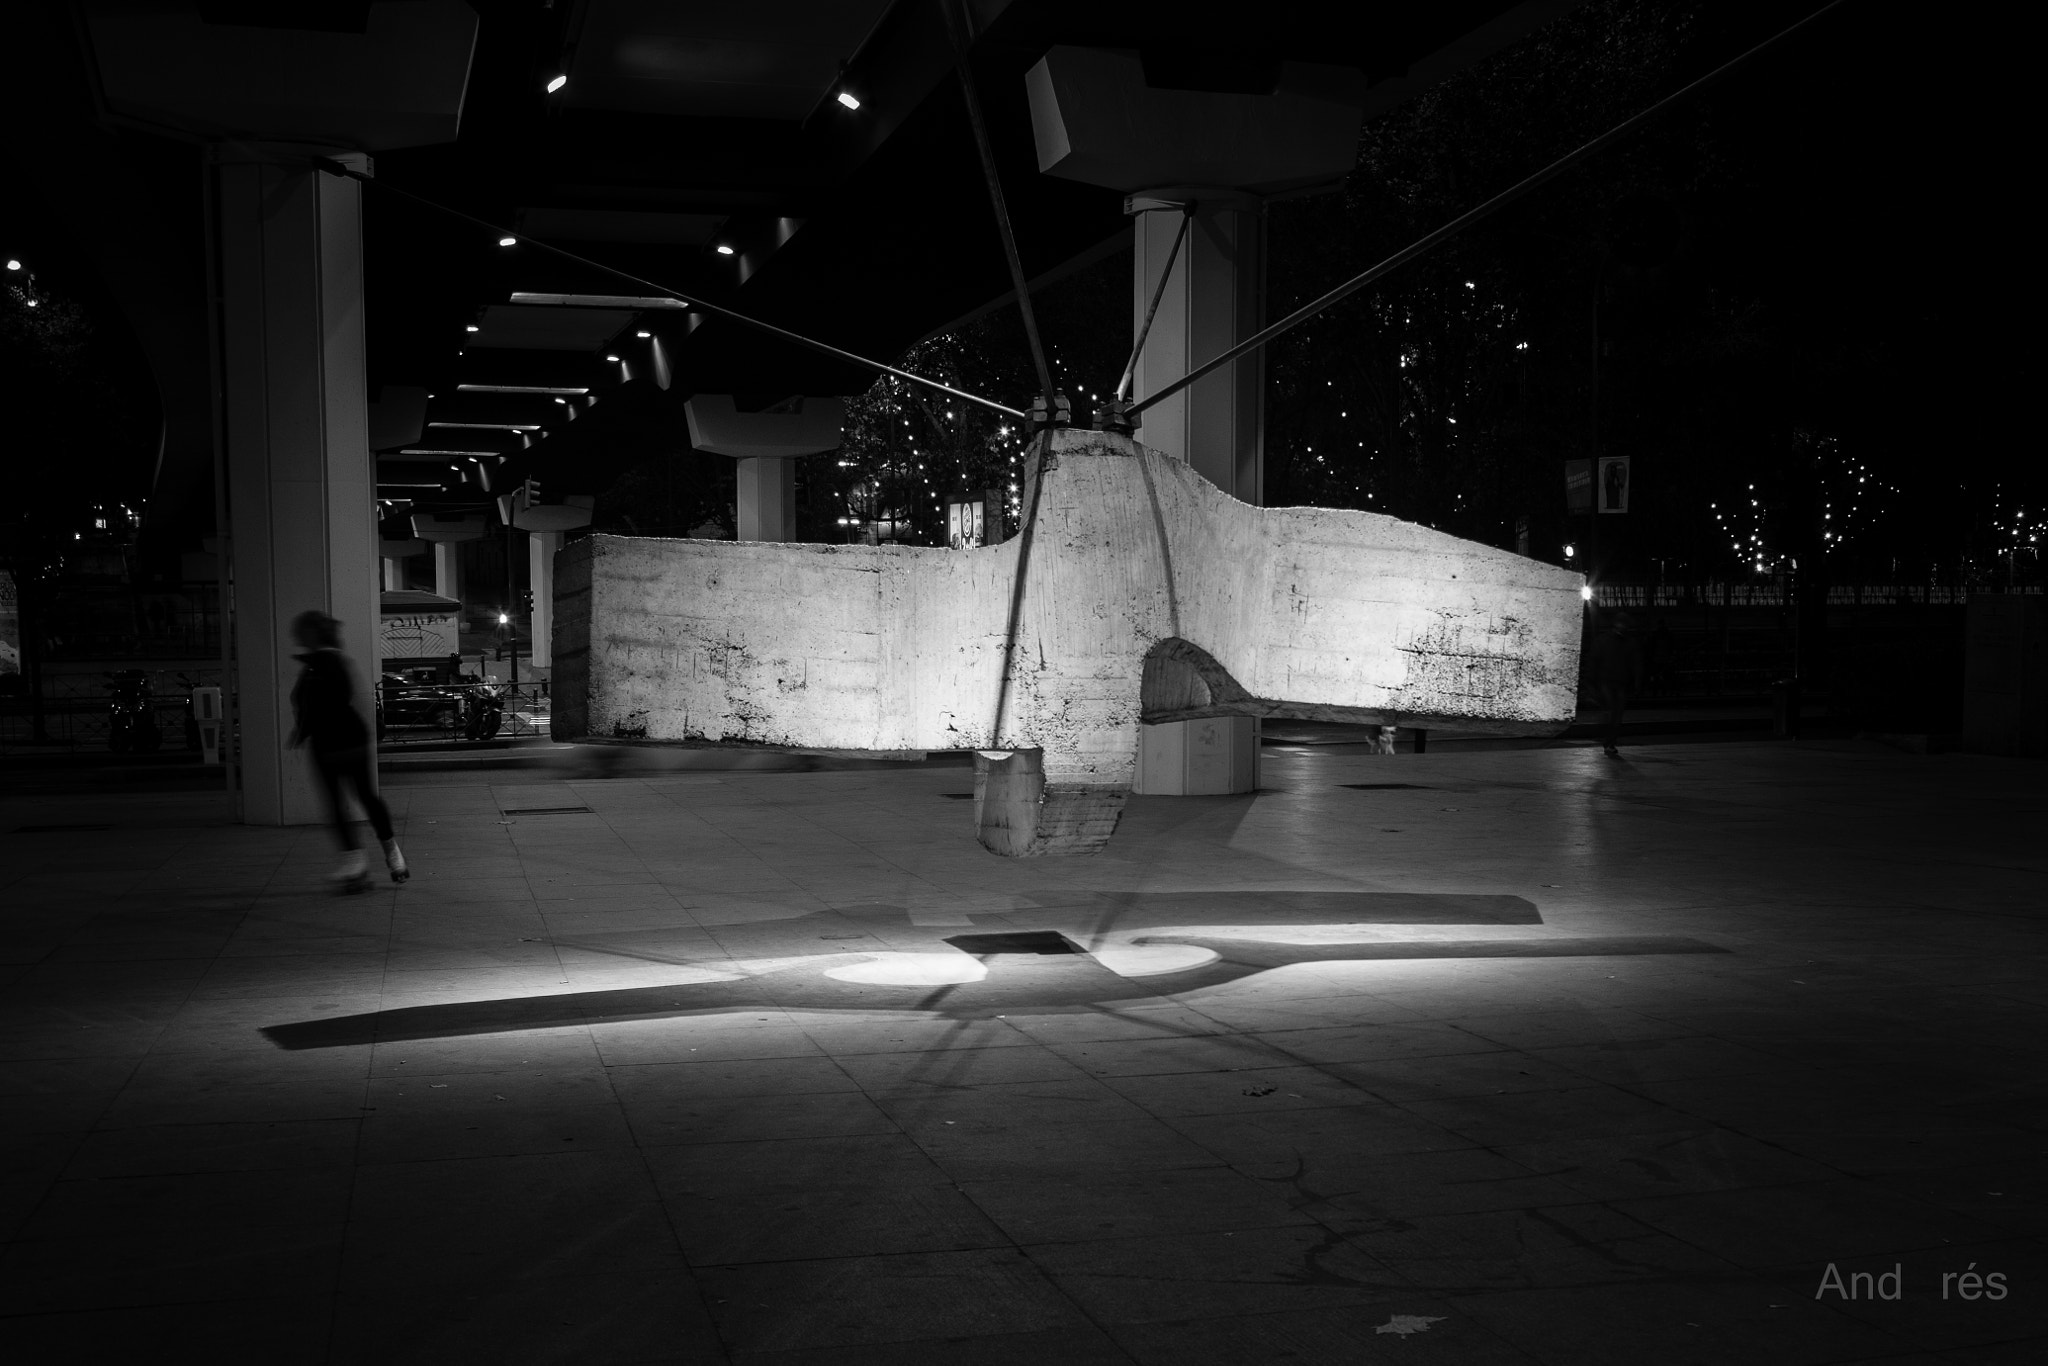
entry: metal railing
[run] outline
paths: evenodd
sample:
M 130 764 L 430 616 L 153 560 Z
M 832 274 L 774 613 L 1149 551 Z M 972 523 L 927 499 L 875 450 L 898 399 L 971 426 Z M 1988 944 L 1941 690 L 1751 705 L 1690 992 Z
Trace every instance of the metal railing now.
M 42 738 L 35 736 L 35 708 L 24 677 L 8 674 L 0 691 L 0 753 L 88 751 L 111 752 L 118 747 L 113 707 L 116 686 L 107 674 L 46 672 L 42 690 Z M 156 752 L 199 748 L 198 730 L 188 702 L 194 688 L 220 685 L 220 669 L 141 670 L 149 692 L 145 707 L 154 727 L 153 742 L 148 727 L 122 726 L 119 748 Z
M 53 673 L 43 679 L 42 738 L 36 737 L 34 709 L 23 678 L 9 674 L 10 685 L 0 686 L 0 753 L 165 753 L 199 750 L 200 739 L 189 701 L 193 688 L 221 685 L 220 670 L 143 670 L 150 691 L 145 706 L 152 726 L 115 725 L 115 687 L 111 677 Z M 382 686 L 378 690 L 382 747 L 544 737 L 549 728 L 549 689 L 546 683 L 512 685 L 464 684 Z
M 444 744 L 454 741 L 485 741 L 543 736 L 549 732 L 549 684 L 491 684 L 485 683 L 407 684 L 384 683 L 379 686 L 379 742 L 382 747 L 427 743 Z

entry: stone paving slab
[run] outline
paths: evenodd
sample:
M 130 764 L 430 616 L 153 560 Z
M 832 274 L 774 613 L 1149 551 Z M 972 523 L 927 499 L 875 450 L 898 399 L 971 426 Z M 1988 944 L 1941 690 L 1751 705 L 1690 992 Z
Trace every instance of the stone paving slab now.
M 385 776 L 416 876 L 353 898 L 327 892 L 324 832 L 233 826 L 205 794 L 72 792 L 0 795 L 0 1238 L 0 1333 L 35 1359 L 95 1359 L 149 1339 L 205 1341 L 216 1359 L 320 1362 L 1149 1363 L 2032 1362 L 2048 1354 L 2048 1197 L 2039 1160 L 2048 1131 L 2048 860 L 2038 764 L 1812 741 L 1397 754 L 1271 744 L 1254 797 L 1132 800 L 1116 839 L 1092 859 L 1000 861 L 975 844 L 957 770 L 939 766 L 711 771 L 571 765 L 552 774 L 419 771 Z

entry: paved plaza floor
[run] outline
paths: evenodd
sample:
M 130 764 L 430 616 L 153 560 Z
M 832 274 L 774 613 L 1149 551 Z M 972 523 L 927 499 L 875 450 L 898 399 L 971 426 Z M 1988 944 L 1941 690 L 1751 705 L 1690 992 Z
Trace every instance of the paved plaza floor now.
M 2033 1363 L 2048 1358 L 2042 1161 L 2048 1122 L 2048 792 L 2039 763 L 1899 751 L 1845 740 L 1583 747 L 1387 756 L 1273 745 L 1256 797 L 1134 799 L 1108 852 L 1088 859 L 1001 861 L 974 843 L 967 768 L 932 765 L 817 772 L 415 773 L 387 780 L 414 879 L 349 898 L 321 886 L 334 858 L 322 831 L 228 826 L 208 794 L 0 796 L 0 1079 L 7 1160 L 0 1167 L 0 1341 L 11 1361 L 100 1361 L 163 1354 L 255 1363 L 771 1363 L 858 1366 L 1891 1362 Z

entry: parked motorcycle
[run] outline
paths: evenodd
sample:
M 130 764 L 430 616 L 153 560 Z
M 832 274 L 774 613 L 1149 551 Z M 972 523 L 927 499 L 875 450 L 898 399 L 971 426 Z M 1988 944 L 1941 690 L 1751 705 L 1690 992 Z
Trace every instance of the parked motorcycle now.
M 506 689 L 501 685 L 477 683 L 468 687 L 464 733 L 469 740 L 489 739 L 496 736 L 503 727 Z
M 153 699 L 147 678 L 142 670 L 124 670 L 109 674 L 109 748 L 117 752 L 132 750 L 145 753 L 156 752 L 162 745 L 162 736 L 157 724 Z

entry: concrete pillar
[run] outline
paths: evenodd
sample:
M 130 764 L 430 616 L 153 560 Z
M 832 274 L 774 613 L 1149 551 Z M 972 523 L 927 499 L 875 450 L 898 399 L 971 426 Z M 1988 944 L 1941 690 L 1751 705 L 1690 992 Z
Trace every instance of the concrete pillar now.
M 731 395 L 698 394 L 689 399 L 685 409 L 692 445 L 699 450 L 734 457 L 737 462 L 736 524 L 738 541 L 786 542 L 795 536 L 794 459 L 835 449 L 841 442 L 845 406 L 840 399 L 795 396 L 763 409 L 741 411 Z
M 459 543 L 450 541 L 438 541 L 433 543 L 434 569 L 434 590 L 437 595 L 459 601 L 462 599 L 459 548 Z
M 219 280 L 228 556 L 235 665 L 233 779 L 240 819 L 253 824 L 301 824 L 322 820 L 321 805 L 304 755 L 285 746 L 293 723 L 288 696 L 299 671 L 288 629 L 292 617 L 313 607 L 341 620 L 345 647 L 357 665 L 357 701 L 367 723 L 374 716 L 365 669 L 374 670 L 380 615 L 374 467 L 367 439 L 359 184 L 306 166 L 309 148 L 230 144 L 213 152 L 216 210 L 213 250 Z M 335 157 L 367 173 L 368 157 L 335 153 Z
M 1182 226 L 1184 202 L 1197 204 L 1134 374 L 1132 398 L 1141 401 L 1258 330 L 1265 322 L 1265 217 L 1262 203 L 1253 196 L 1222 189 L 1178 188 L 1131 195 L 1126 206 L 1136 219 L 1133 293 L 1135 338 Z M 1221 489 L 1250 504 L 1262 502 L 1264 351 L 1262 347 L 1144 412 L 1138 438 L 1146 445 L 1184 460 Z
M 1251 195 L 1215 188 L 1175 188 L 1131 195 L 1126 203 L 1135 220 L 1133 340 L 1172 257 L 1170 272 L 1133 378 L 1132 399 L 1141 401 L 1264 326 L 1265 220 L 1262 203 Z M 1262 503 L 1264 356 L 1261 348 L 1145 411 L 1138 437 L 1146 445 L 1184 460 L 1219 488 L 1246 503 Z M 1255 718 L 1230 716 L 1142 725 L 1134 792 L 1155 795 L 1212 795 L 1255 791 L 1258 785 L 1259 724 Z M 1172 250 L 1189 202 L 1197 206 L 1177 254 Z
M 791 458 L 754 457 L 737 460 L 737 540 L 754 542 L 784 542 L 793 539 L 795 518 L 794 471 Z
M 532 598 L 529 629 L 530 643 L 530 663 L 537 668 L 551 667 L 554 576 L 554 560 L 564 541 L 564 533 L 557 531 L 529 531 L 526 535 L 529 551 L 529 582 Z
M 381 559 L 381 587 L 383 591 L 402 591 L 406 589 L 405 562 L 401 558 L 386 556 Z

